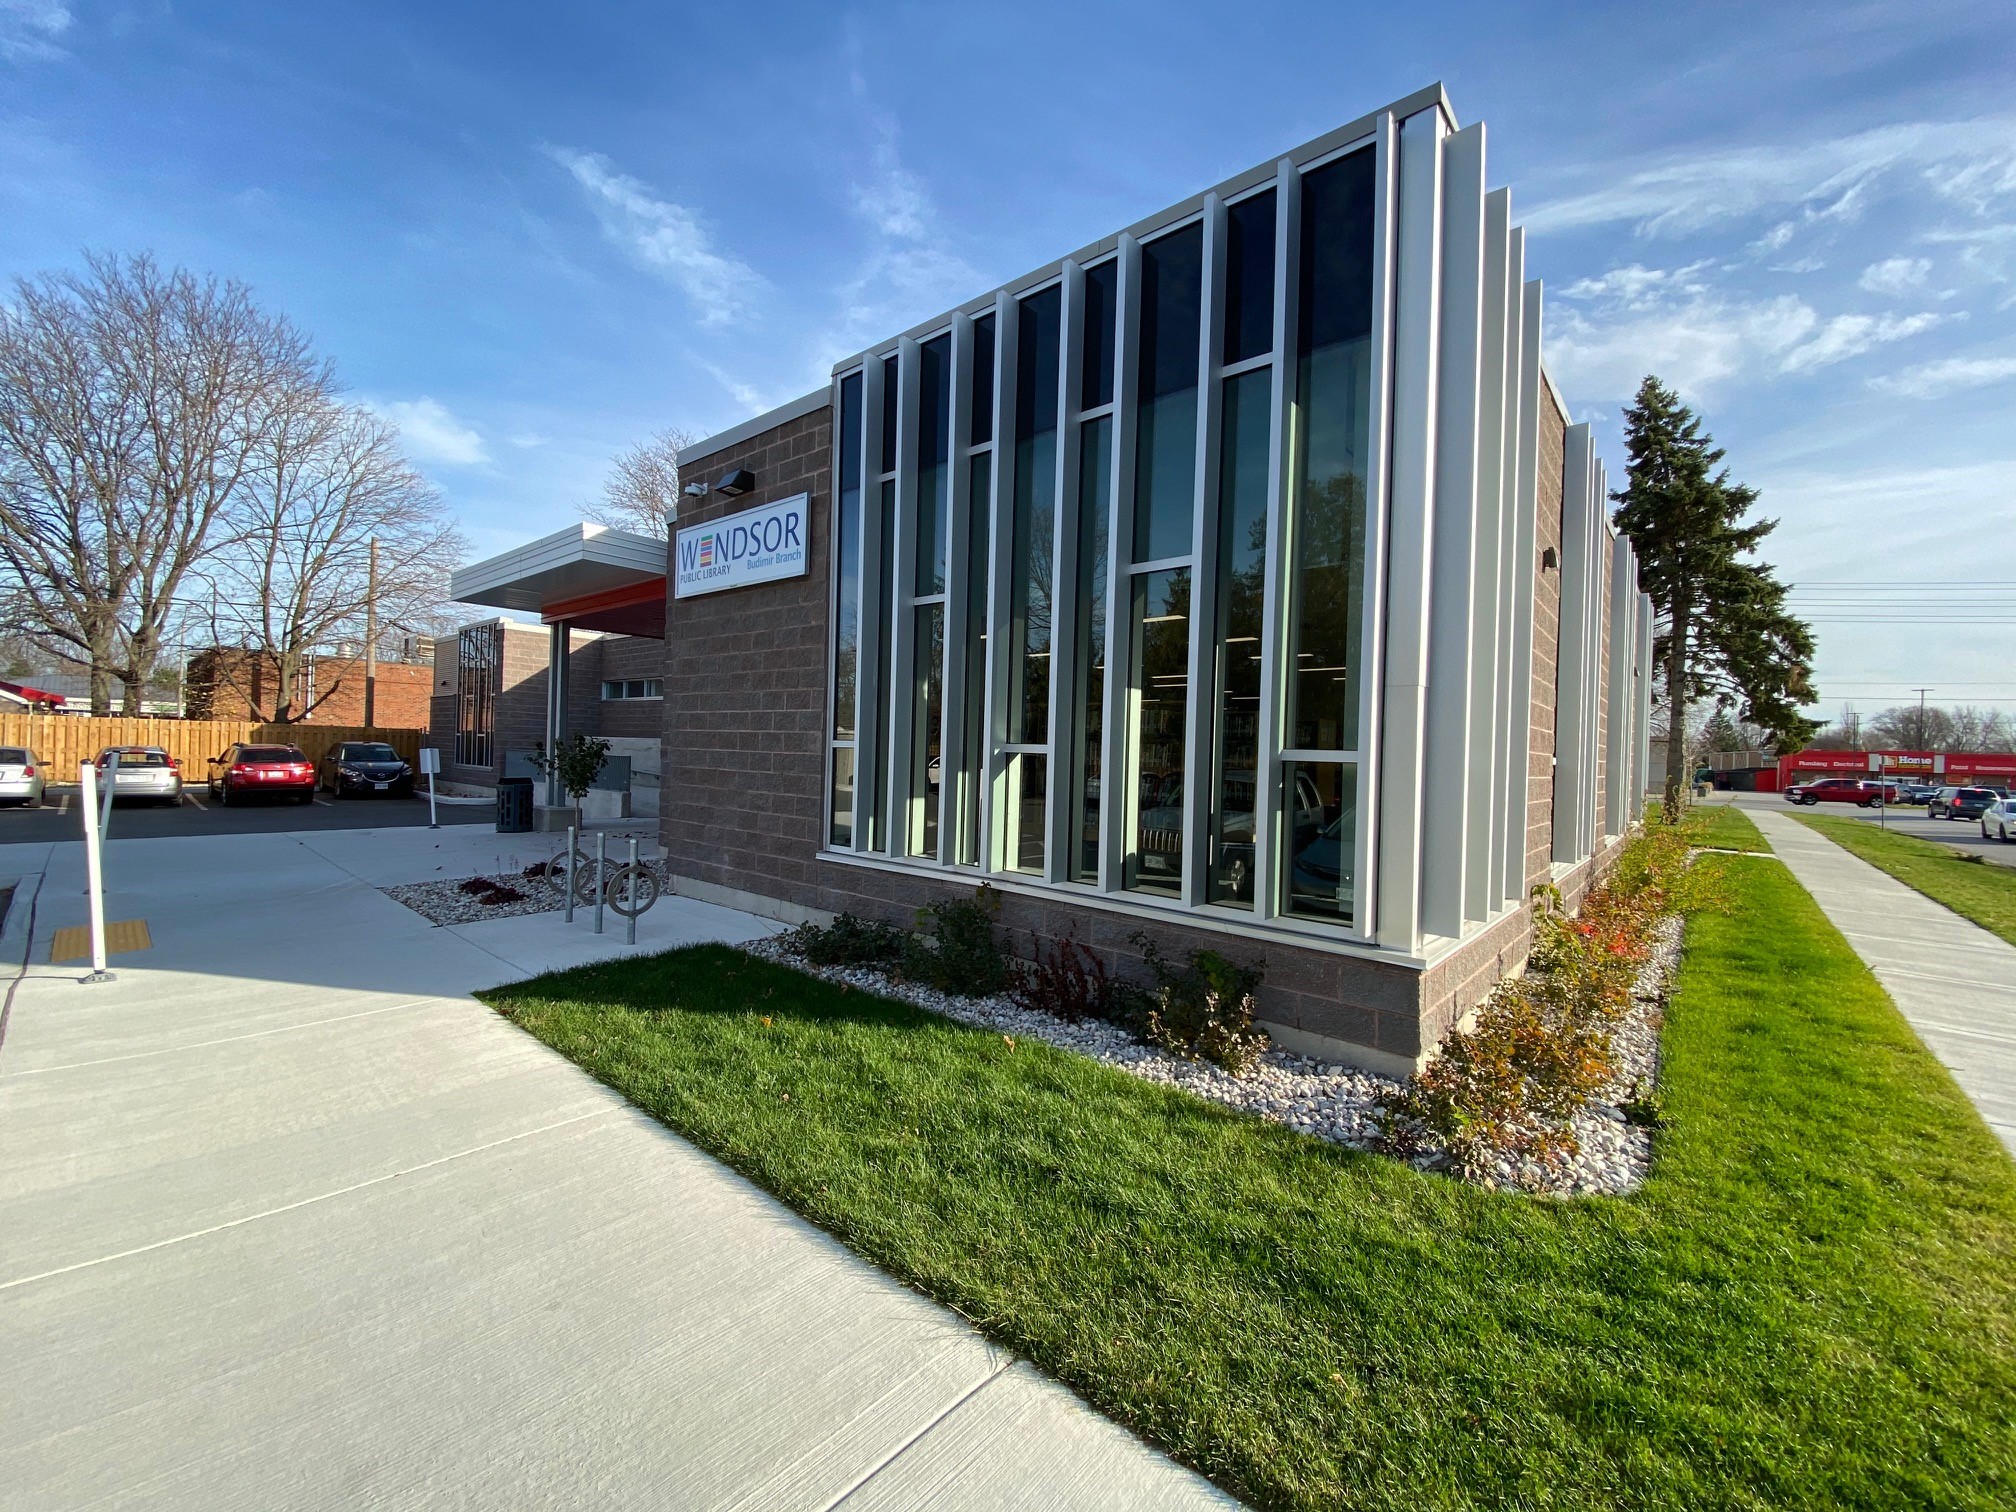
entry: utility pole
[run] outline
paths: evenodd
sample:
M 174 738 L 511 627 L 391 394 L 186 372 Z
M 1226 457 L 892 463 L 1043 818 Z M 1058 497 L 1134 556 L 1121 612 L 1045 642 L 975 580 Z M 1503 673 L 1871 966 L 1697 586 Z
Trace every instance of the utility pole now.
M 378 541 L 374 535 L 369 543 L 365 637 L 365 676 L 363 724 L 368 728 L 375 727 L 375 690 L 377 655 L 377 627 L 376 604 L 378 593 Z
M 1916 729 L 1916 739 L 1914 743 L 1917 749 L 1924 750 L 1928 747 L 1925 697 L 1933 688 L 1917 688 L 1913 690 L 1918 693 L 1920 701 Z

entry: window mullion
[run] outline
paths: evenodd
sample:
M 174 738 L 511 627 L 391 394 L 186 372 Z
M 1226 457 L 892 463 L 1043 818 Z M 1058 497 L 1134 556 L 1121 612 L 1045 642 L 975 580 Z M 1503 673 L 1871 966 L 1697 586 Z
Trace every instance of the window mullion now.
M 1056 468 L 1050 582 L 1050 642 L 1048 748 L 1045 764 L 1044 878 L 1055 883 L 1071 878 L 1075 854 L 1068 841 L 1073 801 L 1067 786 L 1078 719 L 1075 676 L 1078 652 L 1077 589 L 1079 574 L 1079 422 L 1076 402 L 1084 320 L 1084 272 L 1074 260 L 1064 260 L 1060 312 Z
M 989 512 L 986 684 L 982 753 L 980 864 L 985 871 L 1003 870 L 1006 859 L 1000 835 L 1006 810 L 1005 766 L 998 749 L 1007 729 L 1007 705 L 1010 694 L 1007 658 L 1010 585 L 1009 565 L 1012 552 L 1012 498 L 1015 477 L 1014 400 L 1019 329 L 1016 300 L 1004 291 L 997 295 L 995 309 L 995 361 L 992 484 Z
M 1181 899 L 1188 907 L 1202 904 L 1208 897 L 1207 862 L 1214 791 L 1218 785 L 1215 756 L 1218 718 L 1204 718 L 1207 708 L 1218 714 L 1217 582 L 1221 384 L 1217 375 L 1222 347 L 1224 280 L 1225 207 L 1215 193 L 1206 195 L 1202 228 L 1202 267 L 1199 304 L 1200 328 L 1191 547 L 1190 610 L 1186 690 L 1185 761 L 1187 776 L 1181 795 Z
M 895 550 L 892 561 L 893 582 L 889 596 L 892 643 L 888 754 L 886 764 L 887 827 L 884 848 L 890 856 L 903 857 L 908 851 L 916 801 L 911 791 L 916 693 L 913 594 L 917 531 L 918 483 L 915 452 L 920 400 L 920 345 L 907 336 L 899 344 L 896 464 Z
M 975 796 L 967 792 L 965 739 L 967 606 L 969 590 L 970 470 L 966 447 L 970 436 L 972 319 L 964 314 L 954 317 L 949 345 L 950 376 L 949 435 L 947 440 L 948 498 L 941 680 L 938 860 L 948 864 L 956 859 L 958 837 L 964 833 L 964 814 Z
M 855 797 L 856 807 L 852 848 L 861 851 L 882 849 L 886 832 L 879 774 L 885 769 L 887 733 L 876 713 L 883 705 L 890 621 L 880 608 L 895 598 L 884 581 L 885 530 L 889 528 L 882 505 L 881 443 L 884 407 L 898 397 L 885 393 L 883 360 L 872 357 L 864 366 L 860 446 L 862 461 L 859 616 L 854 729 L 856 733 Z
M 1289 523 L 1293 465 L 1294 390 L 1299 292 L 1300 172 L 1285 158 L 1277 166 L 1273 388 L 1269 433 L 1269 491 L 1263 583 L 1261 647 L 1262 663 L 1255 768 L 1254 844 L 1255 848 L 1254 909 L 1256 920 L 1270 920 L 1279 913 L 1281 889 L 1275 875 L 1279 846 L 1283 690 L 1288 606 Z
M 1127 774 L 1126 724 L 1133 677 L 1130 662 L 1132 517 L 1138 401 L 1140 246 L 1130 234 L 1119 236 L 1111 489 L 1109 503 L 1105 684 L 1102 729 L 1099 888 L 1108 893 L 1121 891 L 1128 833 L 1134 823 L 1138 797 Z

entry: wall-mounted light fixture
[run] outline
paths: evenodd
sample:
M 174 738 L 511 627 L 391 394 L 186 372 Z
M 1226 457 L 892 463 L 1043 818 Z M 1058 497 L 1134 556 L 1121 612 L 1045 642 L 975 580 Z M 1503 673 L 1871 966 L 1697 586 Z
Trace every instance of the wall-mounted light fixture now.
M 1548 546 L 1543 551 L 1541 564 L 1543 571 L 1555 570 L 1559 564 L 1558 551 L 1552 546 Z
M 722 476 L 714 485 L 716 491 L 731 497 L 743 495 L 753 490 L 756 485 L 755 475 L 750 470 L 743 468 L 734 468 Z

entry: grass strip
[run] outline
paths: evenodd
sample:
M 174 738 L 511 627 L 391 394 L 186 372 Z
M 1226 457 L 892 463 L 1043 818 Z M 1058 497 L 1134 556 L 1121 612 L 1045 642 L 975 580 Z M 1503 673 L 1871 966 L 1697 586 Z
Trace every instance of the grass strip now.
M 1770 846 L 1749 816 L 1731 803 L 1699 803 L 1687 809 L 1685 822 L 1697 831 L 1691 838 L 1695 844 L 1706 847 L 1738 851 L 1770 852 Z
M 1792 817 L 1900 881 L 2009 942 L 2016 945 L 2016 869 L 1973 858 L 1940 843 L 1839 816 L 1794 813 Z
M 499 1011 L 900 1279 L 955 1308 L 1109 1414 L 1259 1507 L 2008 1507 L 2016 1490 L 2016 1169 L 1811 900 L 1780 867 L 1714 855 L 1731 908 L 1696 918 L 1668 1024 L 1664 1091 L 1672 1120 L 1638 1197 L 1554 1202 L 1484 1192 L 1310 1140 L 1042 1045 L 1018 1043 L 714 946 L 585 967 L 485 994 Z

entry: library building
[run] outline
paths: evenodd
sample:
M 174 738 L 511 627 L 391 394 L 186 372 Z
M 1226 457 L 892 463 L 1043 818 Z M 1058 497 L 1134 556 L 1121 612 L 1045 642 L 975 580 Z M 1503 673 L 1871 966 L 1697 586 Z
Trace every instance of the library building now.
M 1630 543 L 1609 525 L 1605 471 L 1545 369 L 1543 296 L 1508 189 L 1490 185 L 1484 124 L 1462 125 L 1437 86 L 1343 126 L 839 362 L 828 386 L 684 450 L 682 508 L 666 540 L 580 526 L 456 574 L 457 598 L 536 614 L 548 628 L 544 736 L 592 726 L 599 712 L 567 669 L 588 648 L 657 700 L 623 699 L 623 719 L 658 718 L 657 822 L 677 889 L 788 922 L 848 912 L 909 922 L 919 906 L 990 884 L 1012 950 L 1070 937 L 1136 977 L 1143 934 L 1167 956 L 1205 947 L 1266 965 L 1258 1016 L 1284 1048 L 1404 1075 L 1528 953 L 1532 889 L 1551 882 L 1573 903 L 1611 859 L 1645 801 L 1652 618 Z M 436 738 L 490 752 L 479 703 L 441 688 Z

